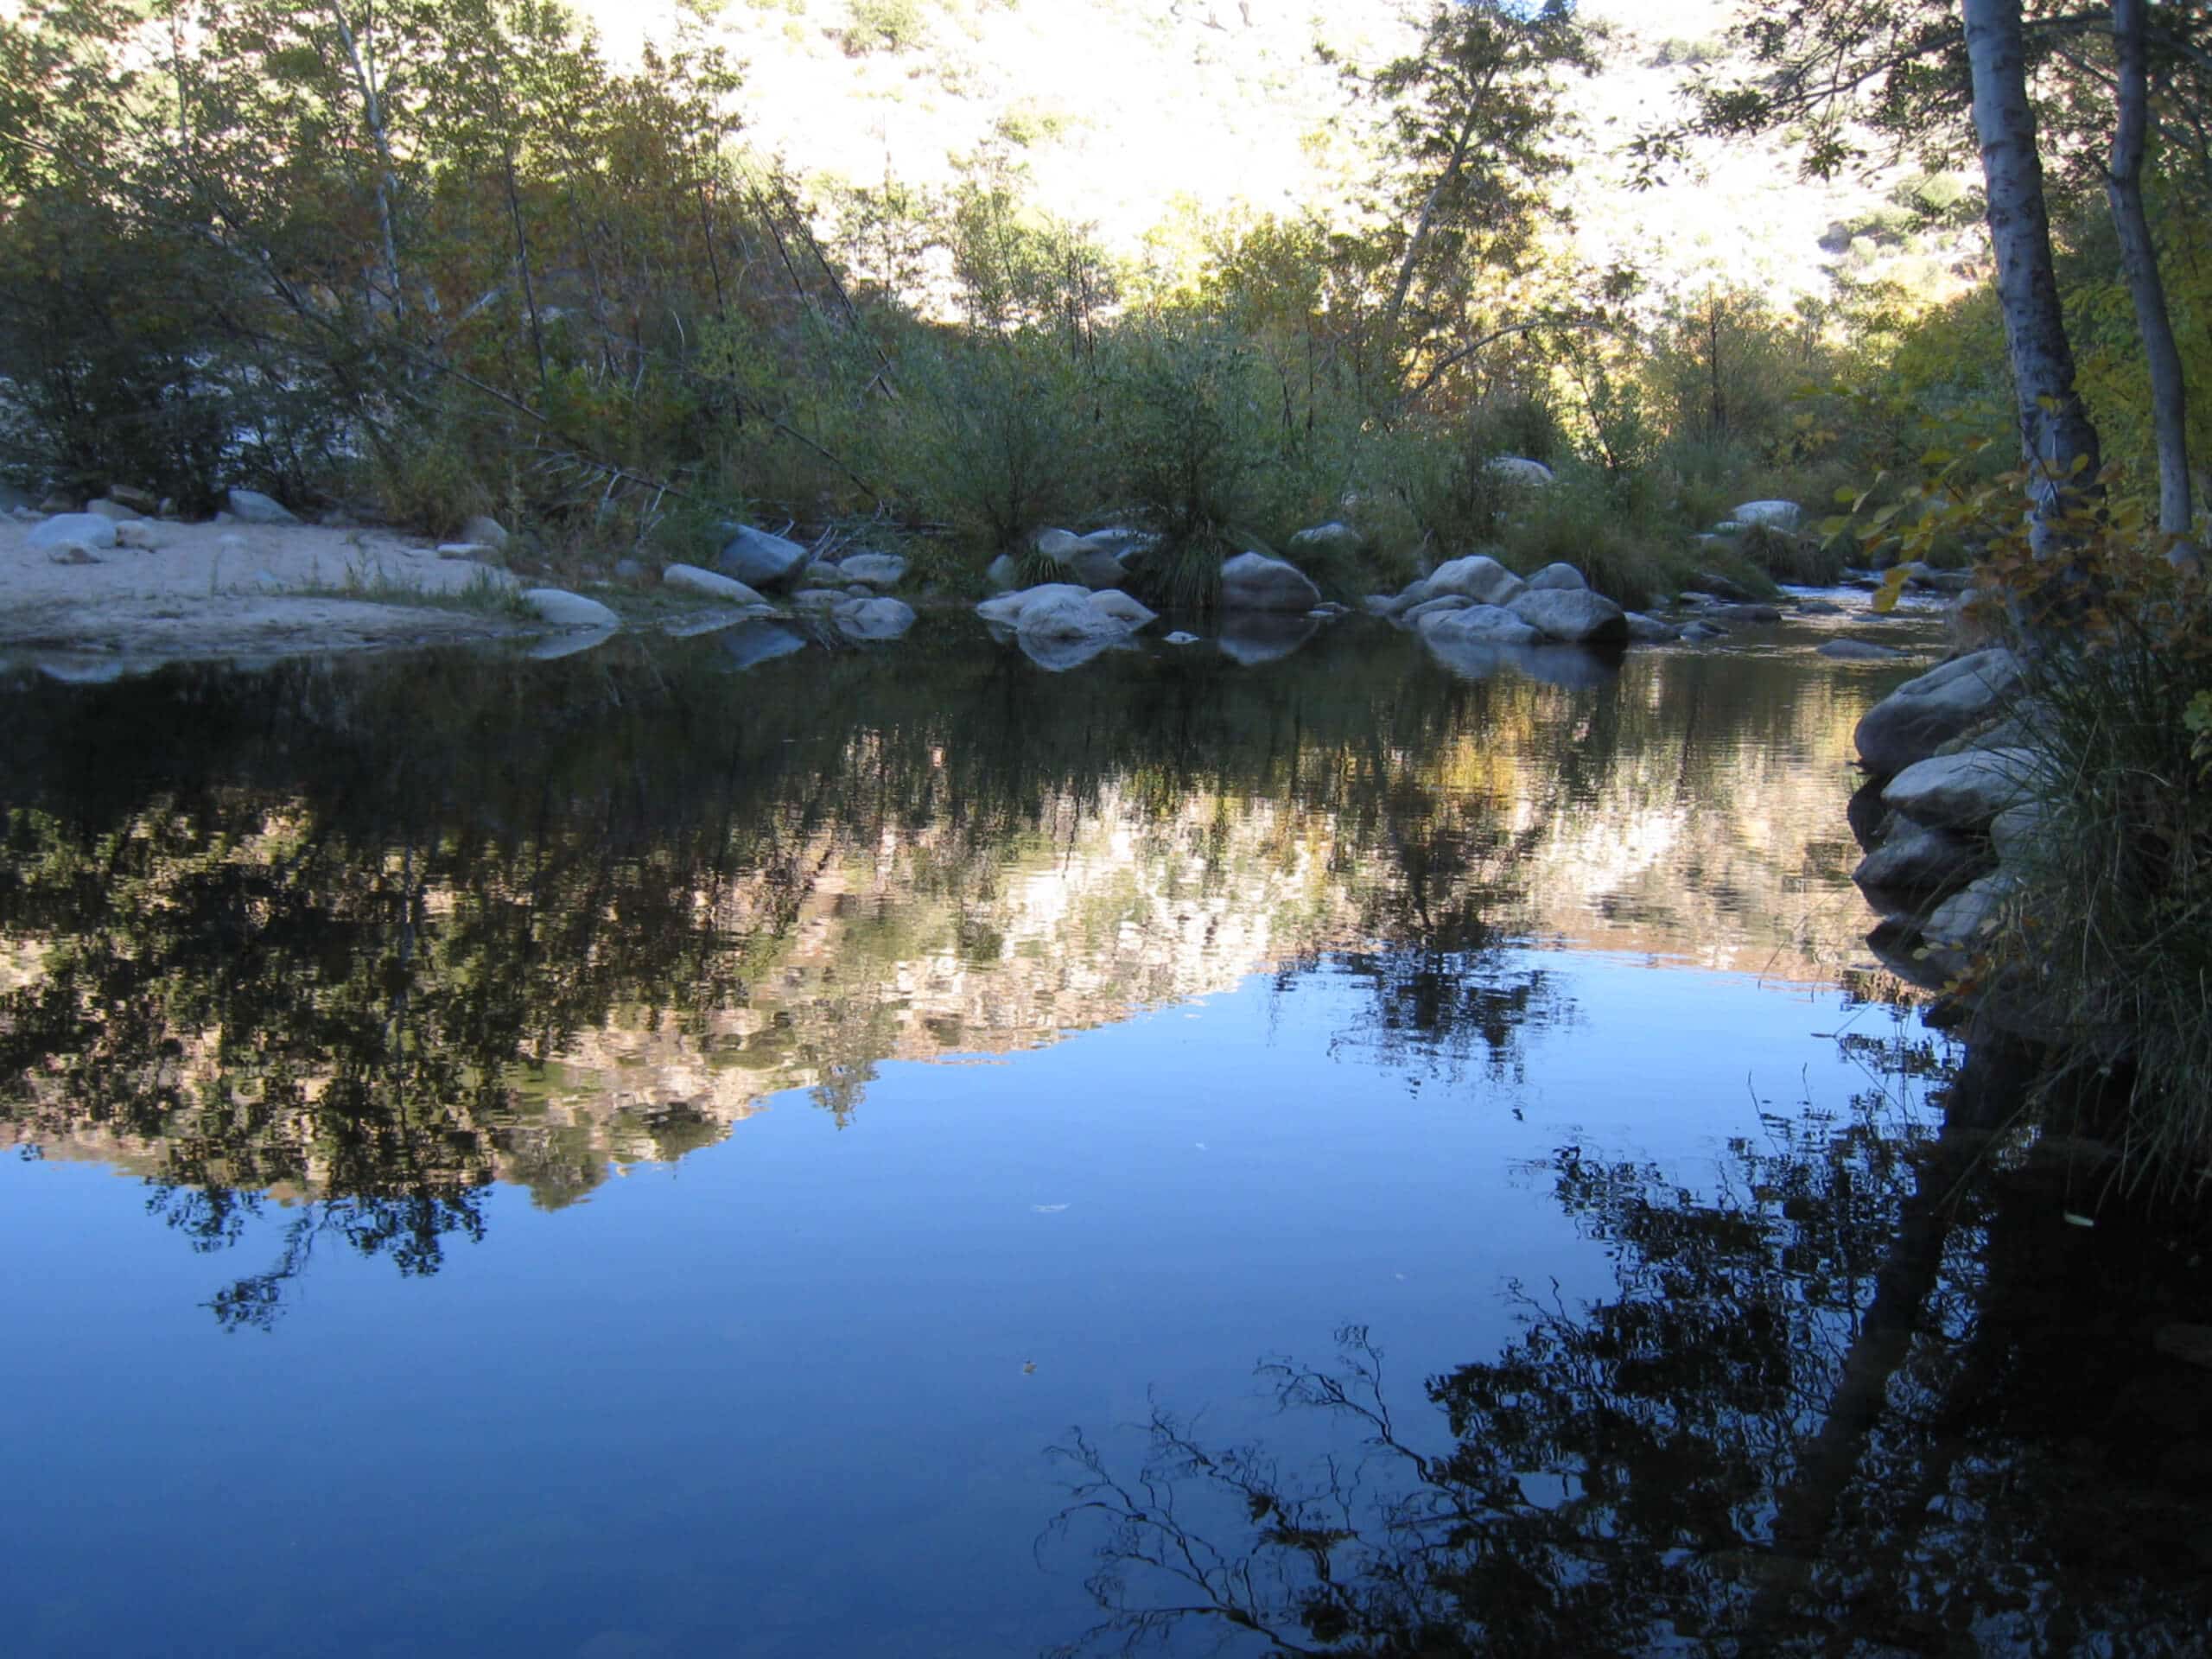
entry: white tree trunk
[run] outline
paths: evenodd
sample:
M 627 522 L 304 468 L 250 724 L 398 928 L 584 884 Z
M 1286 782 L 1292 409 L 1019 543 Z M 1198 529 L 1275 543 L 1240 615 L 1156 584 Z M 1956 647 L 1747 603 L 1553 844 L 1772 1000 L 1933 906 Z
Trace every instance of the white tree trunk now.
M 385 123 L 373 64 L 364 53 L 341 4 L 334 3 L 327 7 L 346 50 L 363 103 L 365 122 L 378 156 L 379 173 L 376 197 L 384 256 L 395 315 L 404 318 L 407 308 L 398 257 L 391 198 L 397 189 L 392 151 Z
M 1998 288 L 2017 396 L 2024 459 L 2031 474 L 2037 555 L 2053 552 L 2063 543 L 2058 525 L 2069 509 L 2092 491 L 2101 461 L 2098 436 L 2079 397 L 2054 270 L 2035 119 L 2026 91 L 2021 0 L 1963 0 L 1966 40 L 1972 69 L 1973 107 L 1986 181 L 1988 225 L 1997 265 Z
M 2193 518 L 2183 372 L 2144 204 L 2141 179 L 2149 123 L 2147 0 L 2113 0 L 2113 13 L 2118 73 L 2117 118 L 2106 188 L 2125 273 L 2132 296 L 2149 371 L 2160 478 L 2160 528 L 2170 535 L 2187 538 Z

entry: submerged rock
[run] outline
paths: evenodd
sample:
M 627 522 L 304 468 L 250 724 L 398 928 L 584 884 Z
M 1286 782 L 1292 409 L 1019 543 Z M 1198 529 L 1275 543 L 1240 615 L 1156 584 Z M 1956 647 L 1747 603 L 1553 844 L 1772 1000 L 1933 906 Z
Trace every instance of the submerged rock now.
M 1833 660 L 1862 662 L 1900 660 L 1905 653 L 1894 648 L 1860 640 L 1843 639 L 1827 642 L 1818 648 L 1818 654 Z
M 1563 643 L 1595 645 L 1626 643 L 1630 632 L 1624 610 L 1613 601 L 1592 592 L 1549 589 L 1527 591 L 1511 602 L 1510 611 L 1547 637 Z
M 1221 569 L 1220 607 L 1225 612 L 1295 613 L 1301 616 L 1322 600 L 1320 590 L 1304 573 L 1287 562 L 1249 550 L 1224 562 Z
M 916 621 L 916 613 L 901 601 L 887 597 L 852 600 L 832 611 L 833 622 L 843 637 L 856 641 L 880 641 L 901 638 Z
M 1460 608 L 1442 612 L 1432 612 L 1422 619 L 1419 627 L 1424 639 L 1436 644 L 1480 640 L 1495 644 L 1533 644 L 1544 637 L 1541 632 L 1512 611 L 1493 605 L 1468 605 L 1463 601 Z
M 1626 613 L 1630 640 L 1634 643 L 1668 643 L 1681 638 L 1683 631 L 1678 625 L 1640 613 L 1630 612 Z
M 1998 646 L 1961 658 L 1905 683 L 1867 712 L 1857 727 L 1854 740 L 1864 765 L 1879 775 L 1894 774 L 1934 754 L 1942 745 L 1991 716 L 2019 684 L 2023 674 L 2019 662 L 2010 651 Z
M 1979 842 L 1950 830 L 1901 819 L 1887 840 L 1862 861 L 1852 877 L 1859 887 L 1901 894 L 1930 896 L 1947 894 L 1968 883 L 1987 870 L 1991 862 L 1986 848 Z

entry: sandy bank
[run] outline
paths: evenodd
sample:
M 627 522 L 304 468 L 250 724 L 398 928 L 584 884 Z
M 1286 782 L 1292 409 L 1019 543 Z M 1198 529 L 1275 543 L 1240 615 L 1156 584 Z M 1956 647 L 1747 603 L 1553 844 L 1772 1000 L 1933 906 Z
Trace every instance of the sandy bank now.
M 544 631 L 491 604 L 459 607 L 456 599 L 515 585 L 507 573 L 472 561 L 442 559 L 432 544 L 383 531 L 141 521 L 120 527 L 126 539 L 144 544 L 92 550 L 90 563 L 68 562 L 29 543 L 36 521 L 0 518 L 0 665 L 34 662 L 66 677 L 106 677 L 167 660 L 199 658 L 273 658 L 288 655 L 516 637 Z

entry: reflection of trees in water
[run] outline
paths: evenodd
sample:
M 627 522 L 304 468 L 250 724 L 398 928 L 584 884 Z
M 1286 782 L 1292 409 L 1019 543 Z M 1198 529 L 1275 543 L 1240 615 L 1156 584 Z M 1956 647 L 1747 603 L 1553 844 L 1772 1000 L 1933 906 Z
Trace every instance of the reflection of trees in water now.
M 1376 1343 L 1354 1327 L 1333 1366 L 1263 1365 L 1278 1397 L 1354 1442 L 1308 1466 L 1286 1467 L 1262 1447 L 1211 1446 L 1187 1421 L 1158 1410 L 1133 1476 L 1079 1431 L 1065 1448 L 1073 1500 L 1055 1527 L 1090 1551 L 1103 1623 L 1068 1651 L 1179 1650 L 1196 1626 L 1249 1637 L 1251 1651 L 1390 1655 L 2198 1653 L 2212 1613 L 2203 1500 L 2212 1495 L 2212 1431 L 2187 1368 L 2155 1357 L 2149 1332 L 2182 1286 L 2202 1295 L 2169 1230 L 2113 1222 L 2090 1233 L 2069 1226 L 2036 1166 L 1996 1161 L 1955 1101 L 1940 1135 L 1807 1115 L 1767 1120 L 1768 1143 L 1735 1142 L 1715 1190 L 1698 1192 L 1653 1169 L 1567 1147 L 1552 1162 L 1558 1200 L 1617 1264 L 1616 1290 L 1586 1307 L 1515 1287 L 1522 1332 L 1497 1356 L 1429 1378 L 1418 1421 L 1395 1408 Z
M 1482 1049 L 1503 1065 L 1527 1023 L 1554 1014 L 1546 982 L 1497 970 L 1496 948 L 1526 930 L 1524 892 L 1543 826 L 1675 753 L 1661 699 L 1408 675 L 1402 652 L 1344 647 L 1313 672 L 1247 676 L 1118 660 L 1058 680 L 956 644 L 950 651 L 769 664 L 734 683 L 712 674 L 713 653 L 529 665 L 467 657 L 288 666 L 257 676 L 189 669 L 90 691 L 29 684 L 6 695 L 0 937 L 37 950 L 36 971 L 0 1001 L 0 1112 L 29 1143 L 86 1138 L 126 1151 L 175 1224 L 209 1248 L 238 1237 L 260 1193 L 310 1207 L 285 1224 L 279 1268 L 240 1286 L 238 1307 L 271 1307 L 279 1285 L 333 1238 L 434 1272 L 446 1240 L 481 1231 L 480 1188 L 503 1174 L 558 1205 L 606 1179 L 611 1129 L 549 1109 L 544 1069 L 616 1020 L 683 1035 L 759 1076 L 810 1076 L 823 1106 L 848 1114 L 898 1039 L 896 969 L 933 947 L 1005 977 L 996 928 L 1014 858 L 1048 857 L 1111 803 L 1147 860 L 1188 863 L 1200 898 L 1236 907 L 1253 875 L 1316 860 L 1322 906 L 1281 931 L 1287 946 L 1330 927 L 1363 943 L 1330 955 L 1373 992 L 1372 1013 L 1345 1037 L 1394 1059 Z M 897 886 L 837 899 L 829 956 L 795 1008 L 776 989 L 828 876 L 876 863 L 897 847 Z M 673 1156 L 718 1136 L 723 1121 L 690 1100 L 648 1100 L 612 1114 L 637 1155 Z M 1751 746 L 1789 727 L 1789 698 L 1764 692 L 1720 700 Z M 718 1014 L 750 1007 L 771 1013 L 739 1039 L 713 1024 Z

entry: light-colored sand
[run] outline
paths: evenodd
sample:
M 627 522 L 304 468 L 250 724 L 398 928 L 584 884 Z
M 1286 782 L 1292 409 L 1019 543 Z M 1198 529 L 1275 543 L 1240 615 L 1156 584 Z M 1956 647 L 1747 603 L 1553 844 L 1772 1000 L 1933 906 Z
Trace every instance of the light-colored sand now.
M 539 631 L 500 612 L 412 604 L 407 595 L 459 594 L 476 584 L 512 585 L 506 572 L 467 561 L 442 559 L 430 543 L 379 531 L 145 521 L 124 527 L 125 536 L 151 541 L 151 549 L 120 547 L 93 551 L 93 563 L 57 563 L 49 552 L 25 545 L 35 522 L 0 518 L 0 662 L 38 662 L 58 672 L 99 678 L 166 659 L 214 658 L 272 658 L 292 654 L 508 637 Z

